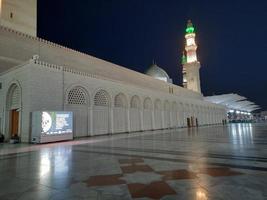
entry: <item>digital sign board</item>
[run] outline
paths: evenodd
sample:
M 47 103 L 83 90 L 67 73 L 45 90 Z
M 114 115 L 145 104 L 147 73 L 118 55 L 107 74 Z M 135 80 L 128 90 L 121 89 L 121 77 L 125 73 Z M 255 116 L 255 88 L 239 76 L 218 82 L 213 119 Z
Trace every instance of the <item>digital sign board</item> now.
M 32 143 L 45 143 L 59 141 L 68 140 L 72 140 L 73 138 L 73 114 L 72 112 L 64 111 L 33 111 L 32 114 L 31 138 Z
M 50 135 L 61 134 L 72 133 L 73 131 L 73 117 L 71 112 L 42 112 L 42 123 L 41 121 L 42 127 L 42 134 Z

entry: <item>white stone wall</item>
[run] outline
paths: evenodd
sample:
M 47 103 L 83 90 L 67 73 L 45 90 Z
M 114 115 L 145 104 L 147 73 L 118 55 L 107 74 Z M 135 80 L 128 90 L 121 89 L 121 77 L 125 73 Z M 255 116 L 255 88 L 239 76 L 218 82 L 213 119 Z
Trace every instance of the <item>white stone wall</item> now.
M 151 130 L 167 128 L 183 127 L 187 126 L 187 117 L 193 117 L 198 119 L 199 125 L 218 124 L 222 122 L 222 119 L 226 119 L 225 109 L 220 106 L 206 102 L 202 100 L 173 95 L 163 92 L 146 89 L 128 84 L 124 84 L 108 80 L 104 80 L 94 75 L 73 70 L 65 67 L 61 67 L 37 61 L 32 61 L 23 66 L 1 75 L 0 80 L 2 87 L 0 91 L 0 116 L 5 122 L 2 126 L 2 130 L 8 137 L 8 120 L 5 116 L 6 93 L 7 93 L 9 84 L 13 81 L 17 81 L 20 85 L 22 89 L 22 102 L 21 135 L 22 141 L 28 142 L 30 135 L 30 112 L 42 110 L 68 110 L 74 112 L 74 133 L 76 137 L 90 136 L 111 133 Z M 74 88 L 81 88 L 81 93 L 84 94 L 84 98 L 79 96 L 80 100 L 79 104 L 74 104 L 70 105 L 68 101 L 68 94 Z M 95 97 L 99 90 L 106 92 L 101 101 L 102 105 L 97 105 Z M 119 93 L 123 100 L 117 99 L 116 108 L 114 100 Z M 155 109 L 155 101 L 159 101 L 161 106 Z M 137 103 L 131 103 L 133 97 L 135 97 Z M 149 102 L 145 105 L 145 99 Z
M 35 36 L 37 35 L 37 0 L 0 0 L 0 24 L 4 26 L 8 27 L 21 32 L 26 33 L 30 35 Z
M 34 55 L 39 55 L 41 60 L 46 62 L 55 64 L 61 66 L 67 66 L 73 70 L 77 70 L 84 73 L 88 73 L 114 82 L 135 86 L 146 89 L 168 93 L 172 90 L 174 95 L 197 99 L 203 99 L 203 97 L 200 93 L 191 91 L 176 85 L 157 80 L 152 77 L 146 75 L 123 67 L 106 61 L 56 44 L 45 40 L 27 35 L 4 27 L 0 26 L 0 65 L 3 61 L 3 66 L 0 71 L 4 71 L 11 67 L 27 61 Z
M 1 128 L 0 132 L 4 133 L 7 140 L 10 136 L 9 131 L 10 126 L 9 121 L 9 110 L 7 110 L 7 97 L 8 91 L 11 85 L 15 84 L 19 87 L 21 91 L 21 95 L 20 99 L 21 99 L 19 111 L 20 115 L 19 126 L 19 134 L 21 135 L 22 141 L 28 141 L 29 137 L 30 121 L 30 115 L 31 97 L 30 99 L 31 92 L 29 86 L 30 75 L 29 71 L 30 69 L 27 64 L 23 66 L 20 66 L 16 69 L 12 70 L 9 72 L 1 75 L 0 77 L 0 81 L 2 84 L 2 88 L 0 91 L 0 108 L 1 112 L 0 113 L 1 123 Z

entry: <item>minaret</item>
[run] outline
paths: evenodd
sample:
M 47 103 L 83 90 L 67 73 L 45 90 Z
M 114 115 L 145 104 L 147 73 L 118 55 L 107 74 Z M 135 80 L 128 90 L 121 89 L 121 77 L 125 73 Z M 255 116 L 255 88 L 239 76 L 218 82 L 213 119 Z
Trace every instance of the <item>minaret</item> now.
M 14 30 L 25 33 L 32 36 L 36 37 L 37 33 L 37 0 L 0 0 L 0 25 L 3 26 L 7 27 Z
M 184 52 L 183 51 L 182 59 L 183 71 L 182 69 L 183 79 L 183 87 L 186 88 L 187 88 L 187 82 L 186 71 L 186 67 L 185 69 L 184 64 L 186 64 L 187 60 L 186 62 L 186 57 Z
M 195 38 L 196 34 L 195 35 L 195 30 L 191 21 L 192 20 L 188 20 L 185 37 L 186 41 L 185 49 L 186 51 L 186 57 L 183 53 L 182 63 L 183 67 L 183 86 L 188 89 L 197 92 L 201 93 L 200 82 L 200 74 L 199 76 L 200 63 L 197 59 L 197 55 L 196 50 L 197 50 L 197 46 L 195 42 Z

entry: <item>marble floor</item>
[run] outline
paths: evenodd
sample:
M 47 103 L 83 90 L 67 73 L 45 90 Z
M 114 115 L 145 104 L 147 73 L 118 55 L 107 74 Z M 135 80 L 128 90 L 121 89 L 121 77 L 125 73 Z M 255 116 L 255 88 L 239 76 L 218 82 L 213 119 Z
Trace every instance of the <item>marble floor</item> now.
M 123 200 L 134 199 L 138 200 L 153 199 L 174 200 L 178 199 L 199 200 L 250 200 L 267 199 L 267 124 L 234 124 L 225 126 L 212 126 L 186 129 L 150 131 L 146 132 L 87 138 L 73 141 L 40 145 L 32 145 L 22 144 L 18 145 L 0 144 L 0 200 L 64 200 L 68 199 L 79 200 L 83 199 L 112 200 Z

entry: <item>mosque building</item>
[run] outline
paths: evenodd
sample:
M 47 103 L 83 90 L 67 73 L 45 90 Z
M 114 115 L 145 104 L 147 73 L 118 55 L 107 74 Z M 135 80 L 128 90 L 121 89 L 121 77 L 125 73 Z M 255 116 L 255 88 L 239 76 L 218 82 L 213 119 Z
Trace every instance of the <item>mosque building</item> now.
M 51 42 L 40 38 L 36 37 L 37 23 L 37 15 L 36 0 L 26 0 L 22 1 L 12 0 L 2 0 L 0 8 L 1 17 L 0 22 L 0 132 L 5 135 L 6 141 L 18 134 L 22 142 L 31 142 L 36 129 L 33 119 L 36 111 L 71 111 L 73 115 L 73 130 L 74 138 L 107 134 L 142 131 L 217 124 L 221 124 L 227 117 L 226 106 L 206 101 L 201 93 L 199 72 L 200 64 L 197 58 L 197 46 L 195 40 L 196 33 L 190 20 L 188 23 L 185 35 L 186 40 L 185 53 L 183 61 L 184 87 L 173 84 L 171 79 L 166 72 L 154 63 L 145 74 L 140 73 L 106 61 Z M 55 138 L 60 136 L 52 134 Z

